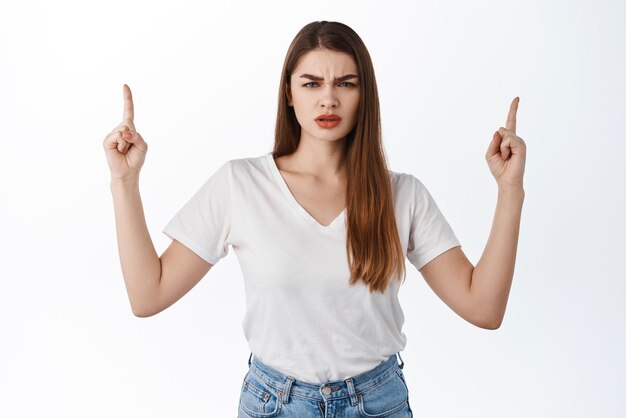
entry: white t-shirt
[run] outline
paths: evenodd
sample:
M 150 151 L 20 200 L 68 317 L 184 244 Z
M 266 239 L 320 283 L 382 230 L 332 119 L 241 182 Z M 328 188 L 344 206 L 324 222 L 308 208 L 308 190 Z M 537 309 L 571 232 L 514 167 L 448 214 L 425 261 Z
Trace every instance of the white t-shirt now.
M 229 160 L 216 171 L 178 212 L 162 231 L 169 237 L 177 240 L 211 264 L 215 264 L 228 253 L 230 244 L 236 253 L 244 279 L 246 310 L 242 326 L 251 352 L 265 364 L 299 380 L 317 384 L 335 380 L 342 380 L 374 368 L 391 355 L 405 348 L 406 337 L 402 330 L 404 316 L 398 299 L 399 281 L 393 277 L 383 295 L 379 292 L 371 293 L 363 281 L 353 287 L 348 284 L 350 275 L 346 250 L 345 210 L 327 226 L 321 225 L 299 205 L 280 173 L 271 153 L 262 156 Z M 389 170 L 392 182 L 396 220 L 401 244 L 408 259 L 418 270 L 432 259 L 460 243 L 424 185 L 415 176 Z

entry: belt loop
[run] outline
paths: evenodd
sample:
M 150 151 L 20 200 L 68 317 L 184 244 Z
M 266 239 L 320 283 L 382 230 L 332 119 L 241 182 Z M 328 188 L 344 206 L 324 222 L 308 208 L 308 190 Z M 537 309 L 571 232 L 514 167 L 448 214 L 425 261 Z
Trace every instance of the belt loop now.
M 249 357 L 248 362 L 249 367 L 251 366 L 252 352 L 251 352 Z
M 400 352 L 397 352 L 397 356 L 399 357 L 400 361 L 401 362 L 399 367 L 402 369 L 404 365 L 404 363 L 401 356 L 400 357 Z
M 352 407 L 358 404 L 358 397 L 355 390 L 352 378 L 349 378 L 344 381 L 347 385 L 348 390 L 350 397 Z
M 282 394 L 282 401 L 284 404 L 288 403 L 289 399 L 290 391 L 294 378 L 290 376 L 287 376 L 287 380 Z

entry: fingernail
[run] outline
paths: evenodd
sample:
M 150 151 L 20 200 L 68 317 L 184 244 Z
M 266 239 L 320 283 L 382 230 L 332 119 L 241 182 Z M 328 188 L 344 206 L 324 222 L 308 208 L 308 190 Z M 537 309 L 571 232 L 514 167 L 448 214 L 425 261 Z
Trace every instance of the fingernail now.
M 126 139 L 131 139 L 132 137 L 132 133 L 128 132 L 124 132 L 123 134 L 123 138 Z

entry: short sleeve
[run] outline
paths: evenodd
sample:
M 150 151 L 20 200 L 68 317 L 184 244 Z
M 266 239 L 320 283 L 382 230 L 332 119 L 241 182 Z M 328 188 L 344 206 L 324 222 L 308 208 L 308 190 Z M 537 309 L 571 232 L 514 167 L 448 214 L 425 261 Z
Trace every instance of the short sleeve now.
M 214 265 L 222 258 L 228 254 L 228 240 L 230 231 L 232 214 L 231 193 L 231 177 L 232 173 L 230 160 L 221 166 L 200 188 L 190 199 L 174 216 L 164 228 L 162 232 L 169 237 L 178 241 L 209 263 Z
M 413 176 L 415 197 L 415 202 L 414 211 L 412 215 L 411 226 L 407 251 L 407 257 L 412 264 L 419 270 L 430 261 L 449 249 L 461 245 L 449 223 L 447 221 L 429 192 L 419 179 Z

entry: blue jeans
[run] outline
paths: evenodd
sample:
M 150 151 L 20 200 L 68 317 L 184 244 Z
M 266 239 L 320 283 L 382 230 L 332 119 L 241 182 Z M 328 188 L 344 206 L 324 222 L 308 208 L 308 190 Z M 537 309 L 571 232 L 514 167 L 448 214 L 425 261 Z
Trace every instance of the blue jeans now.
M 402 370 L 404 364 L 399 353 L 400 365 L 396 359 L 396 354 L 390 356 L 387 360 L 370 370 L 344 380 L 315 384 L 297 380 L 264 364 L 251 354 L 248 361 L 249 369 L 244 378 L 241 389 L 238 411 L 238 418 L 269 418 L 273 417 L 316 418 L 355 418 L 372 417 L 411 418 L 413 414 L 409 405 L 408 390 Z

